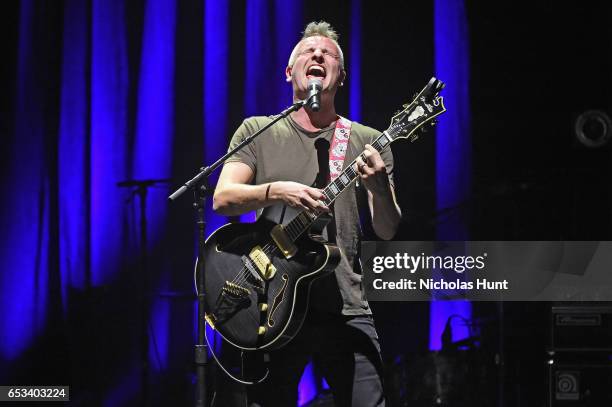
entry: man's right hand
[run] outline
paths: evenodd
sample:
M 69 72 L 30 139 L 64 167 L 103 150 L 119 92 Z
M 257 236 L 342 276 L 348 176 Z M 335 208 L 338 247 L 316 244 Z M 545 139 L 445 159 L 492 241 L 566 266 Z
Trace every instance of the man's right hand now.
M 279 200 L 292 207 L 307 210 L 313 210 L 323 212 L 329 212 L 329 208 L 323 204 L 324 195 L 321 189 L 310 187 L 296 182 L 286 181 L 279 181 L 270 183 L 269 198 L 273 200 Z
M 213 209 L 223 215 L 233 216 L 272 205 L 276 203 L 283 203 L 296 208 L 326 212 L 330 211 L 321 201 L 325 196 L 320 189 L 310 187 L 299 183 L 286 181 L 278 181 L 267 184 L 251 185 L 255 172 L 246 164 L 239 162 L 229 162 L 224 165 L 219 178 L 213 199 Z

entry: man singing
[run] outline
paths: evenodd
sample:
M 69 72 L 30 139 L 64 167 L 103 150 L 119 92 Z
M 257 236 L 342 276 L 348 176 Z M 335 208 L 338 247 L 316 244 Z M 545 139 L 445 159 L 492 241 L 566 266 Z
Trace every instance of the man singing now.
M 268 353 L 269 377 L 260 384 L 248 387 L 248 398 L 250 406 L 297 406 L 297 386 L 304 368 L 311 356 L 330 385 L 336 406 L 384 406 L 380 348 L 370 308 L 363 292 L 358 254 L 362 232 L 360 213 L 366 213 L 362 220 L 370 223 L 377 236 L 387 240 L 393 237 L 399 224 L 401 213 L 395 198 L 392 176 L 393 158 L 389 148 L 380 154 L 370 145 L 381 132 L 338 116 L 335 107 L 335 94 L 347 79 L 342 51 L 337 41 L 337 35 L 327 22 L 313 22 L 307 25 L 302 38 L 293 49 L 285 72 L 287 81 L 292 84 L 294 102 L 309 98 L 308 83 L 314 79 L 321 80 L 320 109 L 303 108 L 277 123 L 236 155 L 226 161 L 220 176 L 214 197 L 214 209 L 223 215 L 235 215 L 277 204 L 308 210 L 331 212 L 333 219 L 326 232 L 329 240 L 337 244 L 341 252 L 341 259 L 333 274 L 314 281 L 310 295 L 310 307 L 303 326 L 297 336 L 283 348 Z M 321 168 L 321 144 L 328 149 L 330 162 L 351 162 L 363 152 L 366 159 L 357 158 L 356 169 L 360 178 L 358 184 L 347 187 L 330 209 L 323 204 L 322 185 L 309 186 L 329 168 Z M 252 117 L 245 120 L 232 137 L 230 149 L 270 121 L 269 117 Z M 339 129 L 350 137 L 345 147 L 334 142 Z M 247 362 L 246 370 L 256 371 L 255 358 Z

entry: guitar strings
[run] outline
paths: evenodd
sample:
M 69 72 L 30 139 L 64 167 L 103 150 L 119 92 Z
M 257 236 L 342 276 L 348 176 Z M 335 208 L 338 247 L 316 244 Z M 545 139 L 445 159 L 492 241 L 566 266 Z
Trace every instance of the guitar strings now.
M 244 267 L 239 271 L 231 282 L 232 283 L 238 285 L 245 283 L 247 283 L 247 280 L 250 272 L 246 266 L 242 266 Z M 262 249 L 262 251 L 267 254 L 273 254 L 270 252 L 271 253 L 266 253 L 266 250 L 270 249 L 271 246 L 274 250 L 275 247 L 272 247 L 271 243 L 267 243 Z
M 292 235 L 296 234 L 295 235 L 294 239 L 296 239 L 310 227 L 315 221 L 308 216 L 309 223 L 303 227 L 299 227 L 299 225 L 290 222 L 287 227 L 287 232 Z M 236 274 L 231 283 L 238 285 L 245 283 L 248 283 L 248 277 L 250 272 L 246 266 L 242 266 L 244 267 Z M 267 243 L 262 249 L 266 254 L 271 254 L 277 247 L 271 243 Z M 349 164 L 346 171 L 348 172 L 348 168 L 349 168 L 356 163 L 356 159 Z M 315 211 L 314 215 L 317 217 L 321 215 L 321 212 Z M 339 195 L 335 196 L 333 200 L 331 200 L 326 195 L 327 199 L 330 200 L 329 204 Z M 272 247 L 272 252 L 268 253 L 266 251 Z M 351 176 L 351 182 L 356 178 L 355 176 Z M 287 270 L 282 266 L 284 272 L 287 273 Z M 354 169 L 352 173 L 355 173 Z M 279 263 L 279 269 L 281 266 Z
M 250 271 L 244 266 L 237 274 L 232 281 L 232 283 L 239 285 L 244 283 L 248 283 L 248 279 Z M 272 256 L 277 249 L 271 242 L 263 246 L 262 251 L 269 256 Z M 284 273 L 289 274 L 288 270 L 285 267 L 282 263 L 279 263 L 274 266 L 280 269 Z
M 350 181 L 340 189 L 340 193 L 336 194 L 332 194 L 333 199 L 330 199 L 325 188 L 324 192 L 326 199 L 330 202 L 327 205 L 331 204 L 350 183 L 354 181 L 358 177 L 358 173 L 353 167 L 356 163 L 357 158 L 355 158 L 346 168 L 342 173 L 349 176 Z M 310 215 L 308 218 L 310 224 L 305 227 L 300 227 L 296 224 L 288 224 L 288 231 L 292 234 L 297 233 L 295 240 L 311 225 L 321 213 L 315 212 L 315 219 L 310 219 Z M 250 272 L 245 265 L 236 275 L 232 278 L 232 283 L 239 284 L 247 283 L 247 280 Z M 385 136 L 384 132 L 377 137 L 371 145 L 378 151 L 381 152 L 390 146 L 391 143 L 386 142 L 383 145 L 380 140 Z M 271 256 L 277 248 L 276 245 L 269 243 L 262 248 L 263 252 Z M 282 264 L 278 264 L 279 270 L 281 267 L 286 274 L 288 272 Z M 362 158 L 363 161 L 366 161 L 363 151 L 358 157 Z M 429 120 L 434 118 L 444 112 L 442 111 L 432 116 Z M 390 133 L 394 132 L 391 127 L 386 130 Z M 420 127 L 423 123 L 420 125 L 415 127 L 413 131 Z M 421 95 L 425 89 L 418 94 Z M 267 251 L 271 248 L 273 249 L 269 252 Z M 350 175 L 349 171 L 353 173 Z
M 235 276 L 230 283 L 238 285 L 246 283 L 248 284 L 248 278 L 250 272 L 245 265 Z M 289 223 L 287 229 L 292 235 L 297 233 L 294 239 L 297 239 L 314 221 L 309 218 L 310 224 L 305 227 L 301 228 L 296 224 Z M 356 171 L 351 167 L 356 164 L 357 158 L 355 158 L 343 172 L 349 173 L 349 169 L 353 174 L 350 174 L 350 182 L 353 182 L 358 176 Z M 270 255 L 277 247 L 271 243 L 267 243 L 262 249 L 263 252 Z M 381 146 L 377 139 L 373 144 L 377 150 L 381 147 L 380 151 L 384 150 L 386 146 Z M 330 201 L 330 205 L 339 195 L 335 194 L 334 199 Z M 361 152 L 359 156 L 364 160 L 366 159 Z M 272 252 L 266 252 L 272 247 Z M 315 212 L 318 217 L 321 213 Z M 284 266 L 282 271 L 287 272 Z
M 248 280 L 250 272 L 246 266 L 243 266 L 241 270 L 235 275 L 231 282 L 233 284 L 239 285 L 244 284 L 249 284 Z M 291 235 L 296 234 L 295 239 L 297 239 L 314 221 L 308 215 L 309 224 L 304 227 L 300 227 L 296 224 L 289 222 L 287 230 Z M 343 172 L 344 173 L 349 176 L 350 181 L 346 186 L 353 182 L 358 177 L 358 173 L 352 168 L 356 164 L 357 158 L 356 158 L 350 162 Z M 371 144 L 377 151 L 381 152 L 387 148 L 391 144 L 389 143 L 384 146 L 378 141 L 385 135 L 381 135 Z M 270 256 L 277 247 L 271 243 L 267 243 L 261 250 Z M 326 193 L 326 198 L 330 201 L 328 205 L 332 203 L 340 194 L 333 194 L 333 199 L 329 199 Z M 283 269 L 283 272 L 288 273 L 285 267 L 278 263 L 278 267 Z M 362 160 L 366 161 L 367 159 L 362 152 L 359 156 Z M 322 214 L 315 211 L 314 215 L 318 216 Z M 346 190 L 343 187 L 341 191 Z M 272 251 L 268 252 L 271 247 Z

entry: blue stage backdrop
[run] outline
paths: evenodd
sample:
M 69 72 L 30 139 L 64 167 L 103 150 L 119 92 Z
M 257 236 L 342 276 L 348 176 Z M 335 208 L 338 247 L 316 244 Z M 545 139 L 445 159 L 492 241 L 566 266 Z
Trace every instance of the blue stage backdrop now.
M 469 41 L 466 9 L 463 0 L 435 0 L 434 5 L 434 22 L 435 66 L 436 76 L 446 82 L 447 86 L 443 92 L 447 112 L 440 118 L 436 132 L 436 204 L 438 212 L 449 213 L 437 226 L 436 238 L 442 240 L 469 240 L 466 204 L 470 196 L 471 152 L 469 80 Z M 441 347 L 441 337 L 447 325 L 452 331 L 452 341 L 458 341 L 469 336 L 468 328 L 464 322 L 452 322 L 457 320 L 465 321 L 471 318 L 471 304 L 467 302 L 440 302 L 432 301 L 430 308 L 430 349 L 438 351 Z
M 5 234 L 0 251 L 2 268 L 0 276 L 0 382 L 30 384 L 71 383 L 75 405 L 127 405 L 138 403 L 145 390 L 155 402 L 185 404 L 190 400 L 194 377 L 191 358 L 195 324 L 191 279 L 196 247 L 190 194 L 171 207 L 165 197 L 188 178 L 226 151 L 231 134 L 245 116 L 276 114 L 291 103 L 291 86 L 284 81 L 284 71 L 292 49 L 312 15 L 330 21 L 341 33 L 340 42 L 347 55 L 348 78 L 339 96 L 340 114 L 368 122 L 387 123 L 393 110 L 378 110 L 384 101 L 372 100 L 366 112 L 362 83 L 375 68 L 382 89 L 394 90 L 395 83 L 383 84 L 381 61 L 373 61 L 363 44 L 367 39 L 365 21 L 367 5 L 361 0 L 338 4 L 326 14 L 300 1 L 262 0 L 231 1 L 121 0 L 65 0 L 59 3 L 40 0 L 23 0 L 12 12 L 15 22 L 14 58 L 8 58 L 15 80 L 8 94 L 11 115 L 2 163 L 2 210 L 0 224 Z M 465 17 L 461 1 L 436 1 L 437 13 L 435 27 L 447 26 L 447 31 L 436 29 L 436 71 L 447 83 L 447 104 L 463 109 L 449 112 L 438 132 L 450 149 L 461 148 L 460 159 L 445 150 L 437 158 L 439 208 L 458 204 L 470 186 L 459 183 L 469 171 L 469 158 L 466 154 L 467 86 L 467 37 L 447 39 L 465 31 L 457 22 Z M 300 386 L 300 405 L 309 402 L 324 385 L 309 367 Z M 133 187 L 118 187 L 125 180 L 155 181 L 143 195 Z M 207 234 L 228 220 L 209 211 Z M 146 248 L 141 239 L 143 197 L 146 209 Z M 452 237 L 465 237 L 459 224 Z M 145 271 L 139 256 L 146 253 Z M 458 185 L 459 190 L 448 191 L 448 185 Z M 396 57 L 394 63 L 410 63 Z

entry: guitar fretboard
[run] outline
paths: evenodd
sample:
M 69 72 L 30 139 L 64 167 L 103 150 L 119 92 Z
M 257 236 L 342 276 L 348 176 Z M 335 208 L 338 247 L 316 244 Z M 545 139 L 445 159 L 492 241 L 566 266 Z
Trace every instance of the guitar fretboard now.
M 343 191 L 353 183 L 358 178 L 358 174 L 354 167 L 356 162 L 356 158 L 346 167 L 340 175 L 326 186 L 323 191 L 324 196 L 321 202 L 329 207 Z M 291 239 L 294 241 L 310 227 L 315 220 L 324 213 L 321 212 L 308 210 L 304 210 L 285 226 L 285 229 Z M 384 132 L 372 143 L 372 147 L 376 149 L 380 154 L 393 140 L 392 134 L 394 129 L 390 128 Z M 362 152 L 359 157 L 366 163 L 366 158 Z
M 405 138 L 412 142 L 418 137 L 412 134 L 421 126 L 445 111 L 442 98 L 437 94 L 445 85 L 440 81 L 433 77 L 428 84 L 414 99 L 409 105 L 403 105 L 404 109 L 396 114 L 392 119 L 392 124 L 387 130 L 380 134 L 372 144 L 373 148 L 380 153 L 398 138 Z M 325 187 L 323 191 L 324 196 L 320 201 L 329 207 L 343 191 L 357 179 L 358 174 L 355 168 L 356 159 L 346 166 L 342 173 Z M 302 235 L 323 213 L 310 210 L 304 210 L 284 227 L 289 237 L 294 241 Z M 358 156 L 365 162 L 367 162 L 363 152 Z

